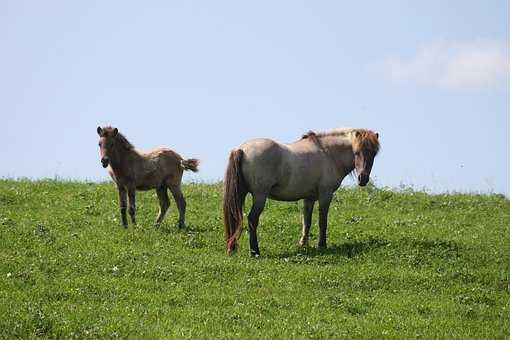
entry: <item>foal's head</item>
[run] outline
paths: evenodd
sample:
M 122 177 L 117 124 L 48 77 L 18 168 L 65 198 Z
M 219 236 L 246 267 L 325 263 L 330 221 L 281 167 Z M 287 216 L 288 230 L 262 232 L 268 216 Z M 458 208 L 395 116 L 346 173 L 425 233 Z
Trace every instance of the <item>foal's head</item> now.
M 100 138 L 99 141 L 100 154 L 102 166 L 105 168 L 110 164 L 111 160 L 115 155 L 115 151 L 129 150 L 133 149 L 133 147 L 122 134 L 120 134 L 117 128 L 107 127 L 98 127 L 97 132 Z
M 366 186 L 369 181 L 374 159 L 379 150 L 379 134 L 370 130 L 358 129 L 353 132 L 353 144 L 352 142 L 354 157 L 354 165 L 356 172 L 358 175 L 358 184 L 361 186 Z
M 115 146 L 115 140 L 118 134 L 118 129 L 109 127 L 102 128 L 98 126 L 97 131 L 99 137 L 99 141 L 100 157 L 102 165 L 104 168 L 108 167 L 113 150 Z

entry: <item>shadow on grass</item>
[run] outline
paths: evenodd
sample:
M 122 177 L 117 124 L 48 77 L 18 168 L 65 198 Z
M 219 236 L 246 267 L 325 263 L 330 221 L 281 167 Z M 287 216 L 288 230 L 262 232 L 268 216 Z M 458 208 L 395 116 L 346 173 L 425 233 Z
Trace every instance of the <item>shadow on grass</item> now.
M 358 240 L 348 241 L 342 244 L 336 245 L 332 245 L 325 249 L 319 249 L 315 247 L 297 248 L 283 253 L 275 254 L 269 257 L 275 258 L 297 263 L 305 262 L 314 258 L 321 259 L 320 262 L 324 261 L 329 262 L 335 258 L 356 258 L 367 254 L 370 256 L 385 256 L 394 263 L 398 262 L 414 266 L 420 266 L 431 265 L 439 260 L 445 263 L 452 263 L 458 261 L 461 251 L 458 244 L 454 241 L 437 239 L 425 239 L 419 240 L 406 238 L 390 241 L 380 238 L 371 238 L 364 240 Z M 374 254 L 379 248 L 391 246 L 392 250 L 388 253 L 380 253 Z
M 460 246 L 456 242 L 451 240 L 431 239 L 426 239 L 424 240 L 407 240 L 407 243 L 411 244 L 415 248 L 426 250 L 433 252 L 452 253 L 458 254 Z
M 305 247 L 273 256 L 276 258 L 287 258 L 297 256 L 306 256 L 310 257 L 321 256 L 330 256 L 328 255 L 340 256 L 350 258 L 354 258 L 374 250 L 381 247 L 386 246 L 389 242 L 382 239 L 367 239 L 369 240 L 354 241 L 348 242 L 338 245 L 332 245 L 327 248 Z
M 156 230 L 164 234 L 173 234 L 184 231 L 186 229 L 182 228 L 179 228 L 177 223 L 171 222 L 163 222 L 159 225 L 158 225 L 154 223 L 153 226 Z
M 207 229 L 198 225 L 192 224 L 188 224 L 184 227 L 179 227 L 178 223 L 176 222 L 170 222 L 164 223 L 163 221 L 163 223 L 158 226 L 159 225 L 154 224 L 153 227 L 154 227 L 162 233 L 165 234 L 181 234 L 198 233 L 202 233 L 207 231 Z

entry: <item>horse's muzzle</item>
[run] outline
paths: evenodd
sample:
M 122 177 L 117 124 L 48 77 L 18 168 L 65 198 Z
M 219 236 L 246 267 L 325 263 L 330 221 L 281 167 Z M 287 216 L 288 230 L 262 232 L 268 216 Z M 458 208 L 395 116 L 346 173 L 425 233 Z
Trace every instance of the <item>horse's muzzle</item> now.
M 359 186 L 363 186 L 362 187 L 367 185 L 369 181 L 369 175 L 364 174 L 360 174 L 358 177 L 358 182 Z
M 102 158 L 101 161 L 101 165 L 102 163 L 103 168 L 107 168 L 109 164 L 109 160 L 106 158 Z

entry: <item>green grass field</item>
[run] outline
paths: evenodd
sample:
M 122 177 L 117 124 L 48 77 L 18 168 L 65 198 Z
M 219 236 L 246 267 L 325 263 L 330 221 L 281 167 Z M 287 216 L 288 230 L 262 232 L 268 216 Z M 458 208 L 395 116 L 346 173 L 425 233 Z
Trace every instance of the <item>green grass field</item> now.
M 21 181 L 1 180 L 0 188 L 0 339 L 41 337 L 58 338 L 116 338 L 332 338 L 336 337 L 403 338 L 510 338 L 510 201 L 500 195 L 432 195 L 411 191 L 397 192 L 375 188 L 339 190 L 332 202 L 328 232 L 328 250 L 316 250 L 317 214 L 315 210 L 310 249 L 298 248 L 302 203 L 269 202 L 261 219 L 259 238 L 262 256 L 256 259 L 248 257 L 248 236 L 243 235 L 238 253 L 229 258 L 224 255 L 221 203 L 222 185 L 188 184 L 183 189 L 188 202 L 187 229 L 179 231 L 175 225 L 177 215 L 174 201 L 164 223 L 158 230 L 152 225 L 157 212 L 157 199 L 154 192 L 138 193 L 138 225 L 126 230 L 120 226 L 116 191 L 111 183 L 95 184 L 52 181 Z

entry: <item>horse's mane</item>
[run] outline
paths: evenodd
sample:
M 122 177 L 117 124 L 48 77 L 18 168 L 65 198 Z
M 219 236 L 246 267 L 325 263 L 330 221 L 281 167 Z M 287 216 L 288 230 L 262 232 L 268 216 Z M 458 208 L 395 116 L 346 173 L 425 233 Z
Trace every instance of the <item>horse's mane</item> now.
M 134 145 L 130 143 L 127 139 L 122 133 L 118 132 L 116 136 L 115 137 L 116 141 L 121 145 L 123 149 L 129 150 L 133 150 L 134 149 Z M 102 131 L 101 136 L 106 136 L 108 135 L 113 136 L 114 132 L 114 128 L 110 126 L 109 126 L 102 128 Z
M 315 143 L 318 143 L 321 137 L 329 137 L 333 136 L 344 137 L 349 137 L 354 147 L 364 149 L 372 152 L 376 155 L 379 151 L 380 147 L 378 136 L 374 131 L 366 129 L 341 128 L 339 129 L 334 129 L 329 131 L 319 132 L 309 131 L 301 137 L 304 139 L 309 139 Z
M 371 152 L 376 156 L 380 149 L 380 142 L 379 144 L 378 134 L 371 130 L 365 129 L 355 129 L 353 136 L 354 136 L 353 143 L 354 146 Z

